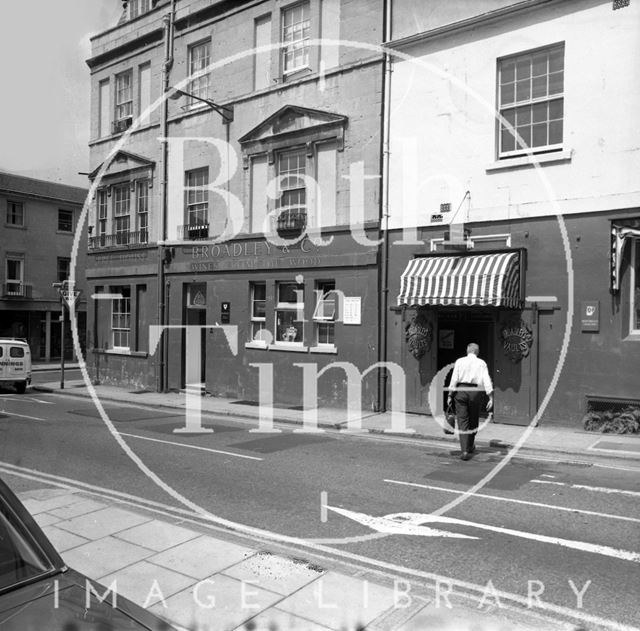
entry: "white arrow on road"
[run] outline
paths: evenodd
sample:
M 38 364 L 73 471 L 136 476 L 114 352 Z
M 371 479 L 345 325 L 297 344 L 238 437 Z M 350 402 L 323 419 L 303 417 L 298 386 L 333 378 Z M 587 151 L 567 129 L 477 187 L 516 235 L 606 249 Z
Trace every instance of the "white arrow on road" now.
M 436 537 L 462 538 L 465 539 L 478 539 L 478 537 L 444 531 L 420 525 L 409 519 L 404 518 L 404 514 L 389 515 L 381 517 L 375 517 L 341 508 L 328 506 L 326 508 L 371 528 L 379 532 L 389 534 L 414 535 Z M 424 517 L 422 514 L 418 517 Z
M 428 523 L 441 523 L 466 526 L 550 544 L 559 545 L 564 547 L 611 557 L 622 560 L 640 563 L 640 553 L 585 542 L 569 540 L 479 523 L 437 515 L 404 512 L 391 514 L 381 517 L 375 517 L 341 508 L 328 506 L 326 508 L 382 533 L 450 537 L 473 539 L 478 538 L 460 534 L 437 530 L 422 525 Z

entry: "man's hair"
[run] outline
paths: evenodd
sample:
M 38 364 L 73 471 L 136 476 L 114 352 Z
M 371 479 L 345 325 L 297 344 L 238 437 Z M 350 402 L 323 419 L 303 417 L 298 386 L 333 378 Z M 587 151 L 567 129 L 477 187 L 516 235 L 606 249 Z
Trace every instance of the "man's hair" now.
M 480 354 L 479 353 L 479 345 L 476 343 L 469 343 L 467 347 L 467 354 L 472 353 L 476 355 Z

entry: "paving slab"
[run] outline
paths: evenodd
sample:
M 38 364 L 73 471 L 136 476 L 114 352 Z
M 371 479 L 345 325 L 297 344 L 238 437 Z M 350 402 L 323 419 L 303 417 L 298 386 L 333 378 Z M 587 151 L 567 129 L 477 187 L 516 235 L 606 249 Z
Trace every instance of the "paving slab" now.
M 85 538 L 59 528 L 53 525 L 49 525 L 42 528 L 44 532 L 59 553 L 65 552 L 71 549 L 90 542 Z
M 302 617 L 294 615 L 280 609 L 276 606 L 269 609 L 259 614 L 248 622 L 236 628 L 237 631 L 246 631 L 251 627 L 252 631 L 330 631 L 329 627 L 323 626 Z
M 114 534 L 151 520 L 151 518 L 117 507 L 112 506 L 101 510 L 91 512 L 68 520 L 62 521 L 57 524 L 58 527 L 92 540 L 96 540 L 106 536 Z
M 259 552 L 253 556 L 224 570 L 224 574 L 238 580 L 252 581 L 260 587 L 284 595 L 288 595 L 320 577 L 324 572 L 311 567 L 307 563 L 263 552 Z
M 193 579 L 187 576 L 145 561 L 141 561 L 106 576 L 101 579 L 105 585 L 110 585 L 115 579 L 117 586 L 117 592 L 132 600 L 141 606 L 147 608 L 193 585 Z
M 99 580 L 105 576 L 127 567 L 150 556 L 152 552 L 145 548 L 108 536 L 95 541 L 73 548 L 62 555 L 66 563 L 74 569 L 94 579 Z
M 117 538 L 148 548 L 157 552 L 161 552 L 192 539 L 198 538 L 199 534 L 192 530 L 173 524 L 154 519 L 150 521 L 117 533 Z
M 279 601 L 283 597 L 272 592 L 261 589 L 255 585 L 220 575 L 216 575 L 197 583 L 192 587 L 169 598 L 164 602 L 153 605 L 150 610 L 160 616 L 169 617 L 171 621 L 190 629 L 206 629 L 210 631 L 231 631 Z
M 338 631 L 345 629 L 357 629 L 365 626 L 382 614 L 396 606 L 393 589 L 356 578 L 329 572 L 312 583 L 301 589 L 278 604 L 278 608 L 293 614 L 327 626 Z
M 78 498 L 75 502 L 58 508 L 50 509 L 49 513 L 64 520 L 69 519 L 88 513 L 107 508 L 107 504 L 90 499 L 84 499 Z
M 26 498 L 23 503 L 29 512 L 34 515 L 44 512 L 50 512 L 51 510 L 77 503 L 82 498 L 68 491 L 62 494 L 57 494 L 45 499 Z
M 42 528 L 56 523 L 63 520 L 49 513 L 39 513 L 35 515 L 32 515 L 37 524 Z
M 234 565 L 254 554 L 254 550 L 205 535 L 196 538 L 149 557 L 149 561 L 157 565 L 180 572 L 197 580 L 203 579 L 230 566 Z

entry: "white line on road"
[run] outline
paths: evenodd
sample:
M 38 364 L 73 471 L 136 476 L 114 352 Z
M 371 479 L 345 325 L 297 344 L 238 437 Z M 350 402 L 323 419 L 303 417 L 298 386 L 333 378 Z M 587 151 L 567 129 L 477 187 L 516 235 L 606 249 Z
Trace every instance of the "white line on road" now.
M 628 495 L 636 497 L 640 497 L 640 492 L 633 491 L 622 489 L 618 489 L 607 487 L 597 487 L 585 485 L 574 484 L 552 481 L 534 479 L 530 482 L 538 484 L 547 484 L 559 486 L 563 486 L 575 489 L 592 491 L 610 494 L 619 494 Z
M 640 519 L 636 518 L 597 512 L 588 510 L 572 508 L 549 504 L 485 494 L 476 493 L 473 497 L 520 504 L 568 512 L 626 521 L 640 523 Z M 385 479 L 384 482 L 401 485 L 422 488 L 429 490 L 439 491 L 457 494 L 461 494 L 465 492 L 448 488 L 394 480 Z
M 20 414 L 13 412 L 9 412 L 5 410 L 0 410 L 0 413 L 6 414 L 10 416 L 11 417 L 18 417 L 27 419 L 31 420 L 42 421 L 46 421 L 47 419 L 26 415 Z
M 176 442 L 169 441 L 120 432 L 121 436 L 136 438 L 144 440 L 166 444 L 175 446 L 189 448 L 214 453 L 222 454 L 240 458 L 261 461 L 265 460 L 263 458 L 219 450 Z

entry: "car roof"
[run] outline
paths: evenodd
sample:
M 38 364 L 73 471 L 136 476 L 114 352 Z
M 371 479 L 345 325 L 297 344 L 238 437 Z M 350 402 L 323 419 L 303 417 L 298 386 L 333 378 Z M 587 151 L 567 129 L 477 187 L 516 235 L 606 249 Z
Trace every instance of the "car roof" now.
M 6 343 L 21 344 L 28 345 L 28 344 L 27 340 L 23 338 L 1 337 L 0 338 L 0 343 Z

